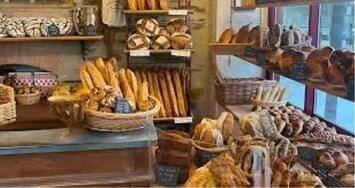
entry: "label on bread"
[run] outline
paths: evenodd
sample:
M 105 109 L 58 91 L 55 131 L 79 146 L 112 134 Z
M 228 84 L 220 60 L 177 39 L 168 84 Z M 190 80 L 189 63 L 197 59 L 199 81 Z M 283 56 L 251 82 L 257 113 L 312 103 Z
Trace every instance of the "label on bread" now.
M 169 10 L 168 14 L 171 15 L 187 15 L 188 14 L 188 10 Z
M 171 53 L 172 56 L 185 57 L 190 57 L 191 55 L 191 51 L 189 50 L 172 50 Z
M 174 117 L 174 122 L 175 124 L 179 124 L 192 123 L 193 119 L 192 121 L 192 117 L 176 117 L 175 119 Z
M 130 56 L 137 57 L 146 57 L 150 56 L 150 51 L 148 50 L 130 50 Z

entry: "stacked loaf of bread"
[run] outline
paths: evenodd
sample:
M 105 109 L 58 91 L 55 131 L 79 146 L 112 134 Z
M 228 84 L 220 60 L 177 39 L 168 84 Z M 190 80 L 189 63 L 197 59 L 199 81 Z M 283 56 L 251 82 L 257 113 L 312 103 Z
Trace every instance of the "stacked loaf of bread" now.
M 160 27 L 160 25 L 155 19 L 151 18 L 145 18 L 137 21 L 136 28 L 137 32 L 132 34 L 128 39 L 127 44 L 128 49 L 133 50 L 137 50 L 158 49 L 171 49 L 169 48 L 178 49 L 192 49 L 192 42 L 191 35 L 187 32 L 189 32 L 189 28 L 186 22 L 179 18 L 175 18 L 170 20 L 165 28 Z
M 130 10 L 134 11 L 137 10 L 165 10 L 169 9 L 169 0 L 127 0 L 127 9 Z
M 247 43 L 251 43 L 257 45 L 257 46 L 260 45 L 261 38 L 260 35 L 260 26 L 256 26 L 251 29 L 250 28 L 250 24 L 242 26 L 236 33 L 233 28 L 230 28 L 224 31 L 221 35 L 218 41 L 220 43 L 243 43 L 243 44 Z
M 140 87 L 144 82 L 148 82 L 148 93 L 153 96 L 157 98 L 161 103 L 161 108 L 157 116 L 160 117 L 184 117 L 188 116 L 189 108 L 187 104 L 186 79 L 187 74 L 184 70 L 172 69 L 160 69 L 156 70 L 150 69 L 136 69 L 135 74 L 137 79 L 138 87 Z
M 55 18 L 33 17 L 8 17 L 2 16 L 4 17 L 0 17 L 0 37 L 12 37 L 16 38 L 21 37 L 37 37 L 58 36 L 62 36 L 69 35 L 73 33 L 73 23 L 72 18 L 68 18 L 60 17 Z

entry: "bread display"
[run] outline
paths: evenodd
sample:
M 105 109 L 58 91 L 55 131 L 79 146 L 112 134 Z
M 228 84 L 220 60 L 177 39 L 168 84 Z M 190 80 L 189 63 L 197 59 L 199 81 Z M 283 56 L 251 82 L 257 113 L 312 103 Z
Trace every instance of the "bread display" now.
M 196 143 L 196 144 L 206 148 L 220 147 L 231 144 L 233 142 L 234 134 L 233 136 L 234 127 L 234 116 L 231 114 L 227 112 L 223 112 L 219 117 L 217 120 L 209 119 L 210 118 L 205 118 L 197 125 L 196 126 L 194 130 L 193 139 Z
M 137 21 L 136 28 L 137 32 L 130 35 L 127 41 L 127 45 L 128 49 L 135 50 L 146 50 L 151 48 L 156 50 L 161 49 L 189 49 L 193 48 L 191 35 L 188 33 L 189 29 L 187 22 L 179 18 L 172 19 L 167 23 L 166 28 L 160 27 L 158 22 L 154 19 L 150 18 L 144 18 L 146 19 L 141 19 Z
M 256 26 L 251 29 L 250 28 L 250 24 L 242 26 L 237 32 L 236 32 L 231 28 L 226 29 L 221 35 L 218 40 L 219 43 L 225 43 L 225 44 L 229 43 L 246 44 L 246 43 L 251 44 L 255 44 L 253 45 L 258 46 L 261 44 L 260 27 L 261 26 Z
M 137 0 L 127 0 L 128 8 L 128 9 L 133 11 L 138 9 Z
M 345 86 L 346 82 L 347 72 L 350 72 L 350 74 L 353 74 L 353 68 L 355 61 L 355 54 L 354 52 L 346 51 L 336 50 L 330 55 L 329 59 L 329 63 L 330 65 L 326 73 L 325 77 L 328 84 L 332 85 Z
M 269 28 L 267 43 L 270 47 L 280 47 L 280 46 L 284 47 L 288 47 L 301 46 L 308 45 L 311 43 L 312 39 L 308 34 L 303 32 L 296 26 L 283 27 L 282 25 L 278 24 L 275 25 Z
M 306 62 L 309 68 L 308 74 L 307 78 L 312 81 L 323 81 L 325 78 L 327 73 L 328 65 L 329 67 L 328 60 L 330 56 L 334 50 L 332 47 L 324 47 L 324 48 L 313 50 L 308 56 Z
M 183 91 L 183 86 L 185 85 L 186 79 L 181 75 L 182 73 L 177 69 L 136 69 L 135 72 L 136 75 L 140 75 L 138 79 L 142 82 L 146 81 L 148 84 L 148 88 L 149 94 L 157 98 L 162 104 L 159 112 L 156 116 L 161 118 L 168 117 L 187 117 L 189 110 L 186 106 L 187 100 L 186 94 Z

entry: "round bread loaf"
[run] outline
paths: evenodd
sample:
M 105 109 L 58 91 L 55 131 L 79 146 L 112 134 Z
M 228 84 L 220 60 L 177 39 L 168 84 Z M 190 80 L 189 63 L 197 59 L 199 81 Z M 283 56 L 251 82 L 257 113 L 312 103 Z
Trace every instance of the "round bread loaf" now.
M 159 24 L 155 19 L 151 18 L 144 18 L 146 19 L 141 19 L 137 21 L 136 27 L 138 32 L 148 37 L 152 37 L 160 33 L 160 28 Z
M 183 20 L 179 18 L 173 18 L 175 19 L 171 19 L 168 23 L 166 27 L 169 33 L 172 34 L 177 32 L 184 33 L 188 32 L 189 28 L 188 24 Z
M 186 33 L 173 33 L 171 39 L 171 44 L 174 49 L 191 49 L 193 46 L 192 42 L 191 35 L 190 35 Z
M 132 50 L 145 50 L 149 49 L 151 44 L 151 40 L 147 37 L 141 34 L 137 33 L 130 36 L 127 41 L 127 47 Z

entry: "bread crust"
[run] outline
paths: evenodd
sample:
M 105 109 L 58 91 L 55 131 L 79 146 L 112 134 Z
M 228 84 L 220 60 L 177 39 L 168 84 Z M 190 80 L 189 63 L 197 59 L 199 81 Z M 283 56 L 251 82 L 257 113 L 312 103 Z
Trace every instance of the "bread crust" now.
M 128 8 L 130 10 L 137 10 L 137 1 L 135 0 L 127 0 Z
M 84 64 L 80 66 L 79 71 L 80 78 L 82 83 L 85 88 L 90 90 L 94 88 L 94 85 L 91 79 L 90 75 L 87 71 L 86 68 L 86 64 Z
M 119 70 L 119 78 L 121 83 L 120 84 L 122 87 L 123 92 L 124 96 L 127 100 L 134 110 L 136 110 L 136 101 L 135 96 L 130 86 L 126 77 L 126 71 L 124 69 L 120 69 L 122 70 Z
M 154 72 L 153 75 L 153 85 L 156 96 L 157 99 L 163 104 L 163 99 L 160 89 L 159 85 L 159 81 L 158 76 L 156 72 Z M 159 113 L 159 117 L 166 117 L 166 113 L 164 105 L 162 105 L 161 106 Z
M 160 72 L 158 73 L 158 77 L 160 81 L 160 87 L 162 92 L 162 96 L 164 101 L 165 111 L 166 109 L 166 115 L 167 117 L 171 117 L 173 116 L 172 111 L 172 109 L 170 101 L 169 93 L 166 79 L 164 73 Z
M 101 88 L 105 88 L 107 86 L 103 77 L 99 70 L 90 62 L 87 62 L 86 65 L 86 69 L 90 75 L 92 81 L 95 87 Z
M 179 111 L 178 108 L 177 99 L 174 87 L 172 80 L 172 78 L 171 74 L 169 70 L 167 70 L 165 71 L 168 87 L 170 99 L 172 105 L 172 109 L 174 117 L 180 117 Z
M 179 72 L 177 70 L 173 70 L 172 72 L 173 76 L 173 80 L 176 93 L 178 106 L 179 112 L 182 117 L 186 117 L 187 115 L 187 113 L 185 107 L 185 97 L 183 93 L 182 88 Z

